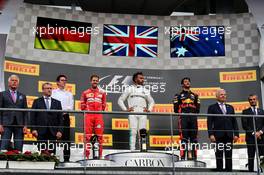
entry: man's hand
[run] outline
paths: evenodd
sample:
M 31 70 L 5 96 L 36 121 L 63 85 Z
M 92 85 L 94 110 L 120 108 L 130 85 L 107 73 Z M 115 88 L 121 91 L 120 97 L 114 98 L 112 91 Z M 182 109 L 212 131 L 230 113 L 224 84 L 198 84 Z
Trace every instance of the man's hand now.
M 143 112 L 150 112 L 145 106 Z
M 38 137 L 38 133 L 37 130 L 33 130 L 32 133 L 33 136 Z
M 210 141 L 212 142 L 216 142 L 215 136 L 214 135 L 210 135 Z
M 234 136 L 233 139 L 233 140 L 235 144 L 238 140 L 240 138 L 238 136 Z
M 131 107 L 127 109 L 127 112 L 133 112 L 135 110 L 133 109 L 135 108 Z
M 4 129 L 3 125 L 0 125 L 0 133 L 1 135 L 4 131 Z
M 261 139 L 261 135 L 262 135 L 260 131 L 257 131 L 256 134 L 255 134 L 258 139 Z
M 56 139 L 61 139 L 62 135 L 62 133 L 61 132 L 57 132 L 56 137 L 58 138 Z
M 23 127 L 23 133 L 25 134 L 29 132 L 26 130 L 28 130 L 26 126 Z

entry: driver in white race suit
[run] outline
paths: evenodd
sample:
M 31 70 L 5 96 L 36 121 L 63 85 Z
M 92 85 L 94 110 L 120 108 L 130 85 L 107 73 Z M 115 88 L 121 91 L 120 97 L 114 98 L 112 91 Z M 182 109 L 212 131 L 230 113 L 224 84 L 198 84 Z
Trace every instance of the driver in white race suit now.
M 151 112 L 154 105 L 154 101 L 150 93 L 150 91 L 143 86 L 144 82 L 144 76 L 142 72 L 138 72 L 133 75 L 133 80 L 134 84 L 126 88 L 126 89 L 123 94 L 119 97 L 118 102 L 118 104 L 123 111 L 134 112 Z M 139 132 L 140 129 L 146 129 L 147 125 L 147 115 L 129 115 L 130 137 L 129 142 L 131 151 L 135 150 L 136 146 L 136 137 Z M 128 107 L 126 107 L 125 103 L 124 103 L 127 99 Z

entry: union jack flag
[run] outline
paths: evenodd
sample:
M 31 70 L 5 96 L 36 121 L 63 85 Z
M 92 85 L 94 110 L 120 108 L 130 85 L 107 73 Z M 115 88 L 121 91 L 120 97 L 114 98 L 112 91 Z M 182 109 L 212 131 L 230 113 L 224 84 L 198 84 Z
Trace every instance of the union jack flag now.
M 123 25 L 104 25 L 103 36 L 103 55 L 112 56 L 123 56 L 146 57 L 157 57 L 158 39 L 158 27 L 148 26 L 137 26 L 129 25 L 131 26 Z

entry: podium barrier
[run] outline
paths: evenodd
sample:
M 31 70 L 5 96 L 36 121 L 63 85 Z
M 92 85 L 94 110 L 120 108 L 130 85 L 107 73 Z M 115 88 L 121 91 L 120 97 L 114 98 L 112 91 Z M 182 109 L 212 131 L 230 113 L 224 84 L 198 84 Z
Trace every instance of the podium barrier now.
M 173 161 L 178 161 L 179 159 L 180 158 L 176 155 L 168 154 L 169 153 L 153 152 L 126 152 L 122 153 L 119 153 L 109 154 L 104 157 L 108 160 L 111 160 L 118 164 L 119 166 L 132 167 L 172 167 L 173 165 Z M 174 155 L 174 159 L 173 157 Z
M 74 128 L 75 140 L 68 142 L 71 142 L 75 150 L 71 152 L 70 159 L 73 162 L 61 164 L 55 168 L 63 168 L 84 169 L 84 171 L 93 167 L 103 168 L 107 169 L 109 167 L 117 168 L 115 167 L 130 168 L 139 167 L 143 169 L 146 168 L 152 169 L 164 167 L 175 171 L 179 168 L 190 169 L 202 168 L 198 171 L 207 171 L 214 168 L 215 162 L 215 158 L 214 153 L 211 148 L 209 150 L 202 148 L 197 150 L 205 152 L 198 156 L 198 161 L 179 161 L 178 152 L 180 147 L 176 146 L 179 142 L 178 133 L 178 129 L 175 125 L 177 120 L 178 114 L 182 116 L 187 115 L 189 116 L 194 115 L 200 117 L 204 117 L 200 120 L 204 125 L 207 119 L 203 116 L 222 117 L 227 117 L 223 115 L 209 114 L 185 114 L 163 113 L 146 113 L 150 116 L 147 130 L 153 138 L 149 138 L 149 152 L 128 152 L 124 152 L 109 154 L 105 156 L 105 160 L 85 160 L 85 152 L 84 145 L 88 144 L 85 138 L 85 128 L 88 126 L 77 126 Z M 26 109 L 0 108 L 0 111 L 11 111 L 9 112 L 17 111 L 28 112 L 30 117 L 30 112 L 46 112 L 50 113 L 55 112 L 61 112 L 76 113 L 76 118 L 83 117 L 87 113 L 97 113 L 108 114 L 105 118 L 109 117 L 114 118 L 110 115 L 114 115 L 115 119 L 119 119 L 119 115 L 128 115 L 131 113 L 123 112 L 112 112 L 90 111 L 66 111 L 60 110 Z M 124 145 L 129 145 L 129 141 L 118 140 L 115 134 L 121 132 L 129 129 L 128 121 L 123 119 L 123 116 L 119 121 L 127 124 L 119 128 L 113 128 L 109 127 L 104 129 L 108 129 L 117 130 L 112 133 L 106 133 L 106 143 L 105 147 L 111 147 L 113 148 L 118 144 L 122 145 L 121 149 L 123 149 Z M 243 152 L 238 152 L 235 154 L 244 155 L 241 159 L 239 156 L 239 161 L 233 156 L 234 161 L 236 161 L 235 168 L 232 170 L 246 171 L 248 167 L 239 168 L 247 163 L 247 156 L 242 149 Z M 240 151 L 240 147 L 244 149 L 245 143 L 245 135 L 242 134 L 239 143 L 233 145 L 235 149 Z M 24 140 L 32 144 L 32 150 L 25 147 L 24 151 L 30 151 L 34 152 L 39 140 L 30 140 L 32 141 Z M 264 115 L 251 116 L 251 115 L 230 115 L 230 117 L 242 118 L 243 117 L 247 118 L 264 117 Z M 161 124 L 166 118 L 162 116 L 167 116 L 170 121 L 170 126 L 161 126 Z M 48 127 L 46 126 L 38 126 L 30 125 L 27 127 Z M 162 146 L 166 146 L 164 150 L 166 150 L 158 152 Z M 64 160 L 62 156 L 57 155 L 61 162 Z M 257 171 L 259 170 L 259 163 L 256 163 Z M 205 126 L 201 132 L 207 132 Z M 173 155 L 169 153 L 164 152 L 173 152 L 178 155 Z M 206 137 L 204 143 L 210 142 Z M 157 123 L 153 123 L 157 117 L 158 118 Z M 136 113 L 143 116 L 145 113 Z M 107 153 L 111 153 L 111 149 L 109 149 Z M 155 152 L 152 150 L 157 147 Z M 53 126 L 57 128 L 62 126 Z M 30 133 L 28 133 L 28 137 L 30 138 Z M 152 140 L 155 136 L 155 142 Z M 61 155 L 62 150 L 59 150 L 60 154 Z M 113 149 L 113 153 L 117 151 Z M 62 127 L 67 128 L 67 125 Z M 255 146 L 258 146 L 257 141 Z M 75 115 L 74 117 L 74 123 L 75 121 Z M 256 156 L 257 160 L 258 156 Z
M 206 168 L 206 163 L 201 161 L 189 160 L 184 160 L 182 161 L 178 161 L 174 163 L 174 167 L 177 168 Z

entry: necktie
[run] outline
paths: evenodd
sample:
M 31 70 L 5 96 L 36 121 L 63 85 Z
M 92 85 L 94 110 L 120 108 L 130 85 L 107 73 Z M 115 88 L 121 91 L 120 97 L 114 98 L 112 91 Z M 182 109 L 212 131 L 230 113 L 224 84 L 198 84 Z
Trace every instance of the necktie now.
M 253 108 L 253 114 L 256 115 L 257 115 L 256 111 L 256 107 L 254 105 Z
M 49 98 L 47 96 L 45 99 L 46 108 L 49 109 L 50 109 L 49 102 Z
M 224 103 L 221 103 L 220 105 L 221 111 L 222 109 L 223 114 L 226 114 L 226 111 L 224 107 Z
M 11 93 L 12 99 L 15 104 L 16 101 L 16 96 L 15 91 L 11 91 Z

